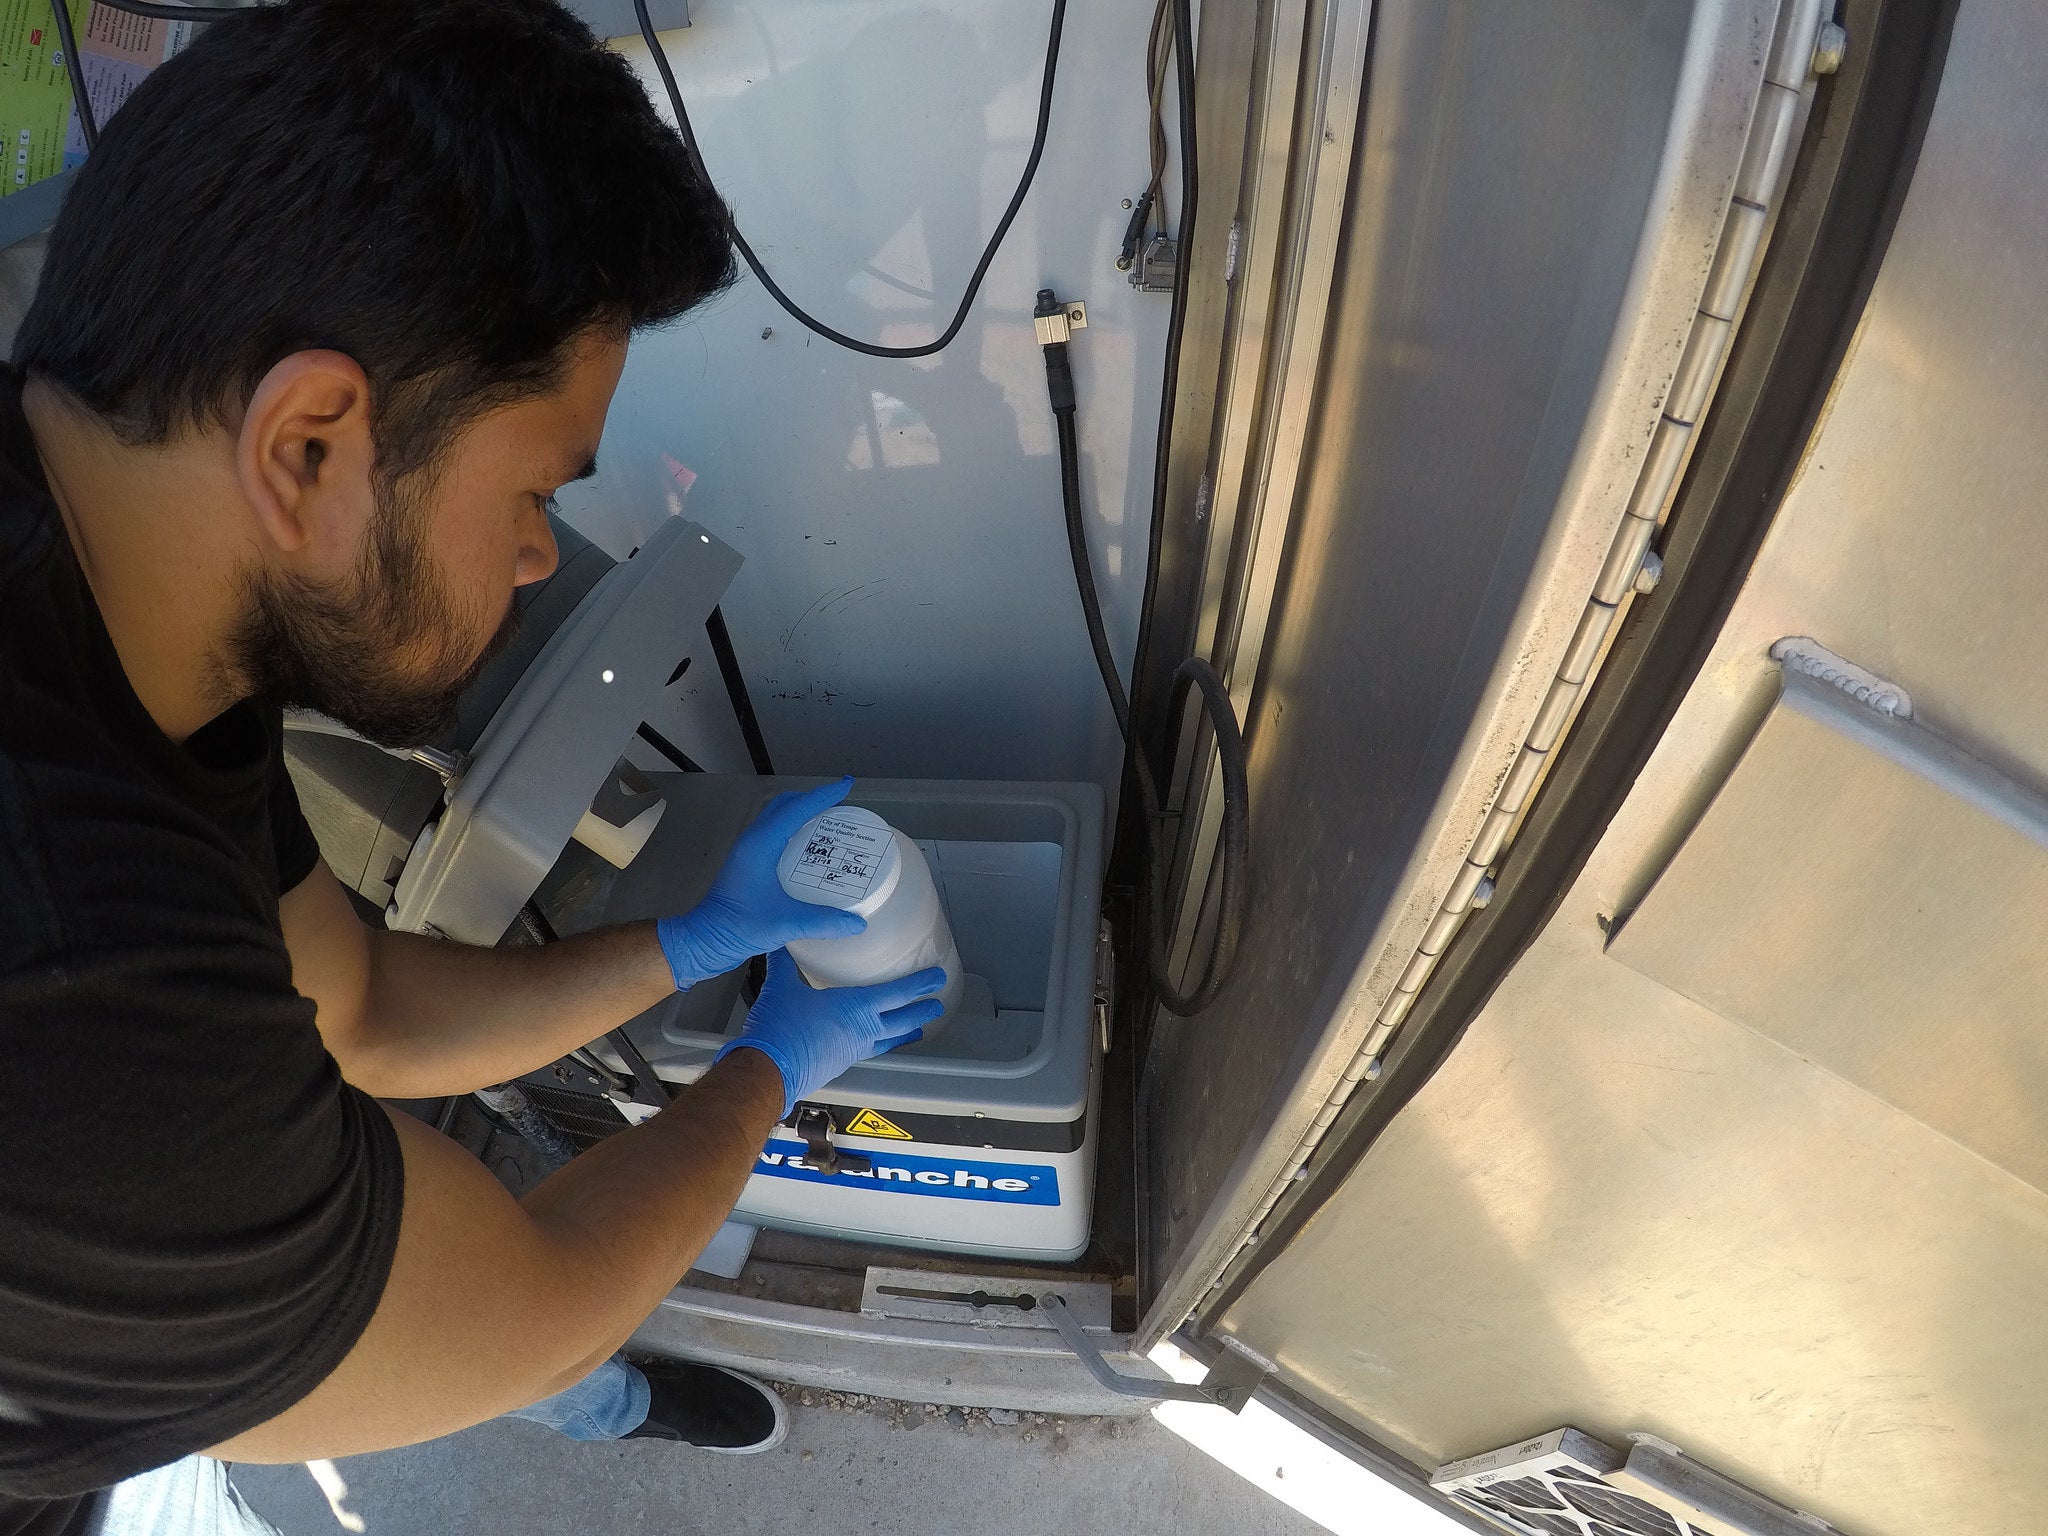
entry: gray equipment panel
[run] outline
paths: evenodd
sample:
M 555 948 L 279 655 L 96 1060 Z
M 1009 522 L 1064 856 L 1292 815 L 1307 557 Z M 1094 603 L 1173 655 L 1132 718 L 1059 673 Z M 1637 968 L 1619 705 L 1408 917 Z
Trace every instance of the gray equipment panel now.
M 467 765 L 450 790 L 446 812 L 408 861 L 397 888 L 391 926 L 414 931 L 434 930 L 467 943 L 495 944 L 546 877 L 637 727 L 654 708 L 676 659 L 686 654 L 741 563 L 738 554 L 693 523 L 674 517 L 663 524 L 634 557 L 607 571 L 547 642 L 485 726 Z

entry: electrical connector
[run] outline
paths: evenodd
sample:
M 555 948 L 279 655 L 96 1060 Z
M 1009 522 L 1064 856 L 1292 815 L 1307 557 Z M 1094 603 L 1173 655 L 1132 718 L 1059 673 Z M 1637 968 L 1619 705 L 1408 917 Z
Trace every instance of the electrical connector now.
M 1072 331 L 1087 328 L 1086 304 L 1081 301 L 1061 301 L 1055 297 L 1052 289 L 1039 290 L 1037 305 L 1034 311 L 1034 325 L 1037 343 L 1042 346 L 1066 343 Z
M 1129 271 L 1135 261 L 1148 224 L 1154 201 L 1154 193 L 1148 188 L 1136 201 L 1124 235 L 1119 254 L 1115 264 L 1119 271 Z

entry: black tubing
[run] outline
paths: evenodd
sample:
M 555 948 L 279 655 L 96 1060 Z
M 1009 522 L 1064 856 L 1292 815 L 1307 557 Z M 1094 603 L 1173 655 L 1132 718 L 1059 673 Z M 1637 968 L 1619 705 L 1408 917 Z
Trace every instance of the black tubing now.
M 149 0 L 95 0 L 113 9 L 152 19 L 175 21 L 187 20 L 204 22 L 220 20 L 243 14 L 257 7 L 243 6 L 176 5 L 153 3 Z
M 1176 718 L 1190 686 L 1198 689 L 1214 732 L 1223 779 L 1222 863 L 1216 939 L 1198 984 L 1184 993 L 1171 980 L 1170 961 L 1157 903 L 1165 879 L 1156 842 L 1164 816 L 1153 769 L 1131 738 L 1128 700 L 1107 634 L 1087 543 L 1080 488 L 1077 428 L 1065 342 L 1043 346 L 1056 425 L 1066 536 L 1089 642 L 1138 785 L 1147 844 L 1141 863 L 1137 909 L 1150 976 L 1163 1007 L 1183 1018 L 1203 1011 L 1217 998 L 1232 972 L 1242 936 L 1246 890 L 1244 873 L 1249 853 L 1247 757 L 1239 724 L 1222 678 L 1204 658 L 1188 657 L 1177 667 L 1170 686 L 1167 717 Z
M 1203 657 L 1186 657 L 1172 674 L 1164 720 L 1175 721 L 1190 686 L 1198 688 L 1215 736 L 1223 781 L 1222 871 L 1215 942 L 1199 983 L 1185 994 L 1171 982 L 1164 928 L 1155 906 L 1164 881 L 1156 847 L 1164 814 L 1152 762 L 1134 733 L 1128 697 L 1105 632 L 1086 541 L 1080 494 L 1078 448 L 1073 406 L 1060 410 L 1061 382 L 1052 356 L 1056 351 L 1071 399 L 1071 377 L 1063 343 L 1044 347 L 1058 431 L 1066 532 L 1090 642 L 1117 722 L 1126 739 L 1129 774 L 1138 791 L 1144 827 L 1136 907 L 1148 969 L 1162 1007 L 1182 1018 L 1204 1011 L 1215 1000 L 1233 972 L 1243 932 L 1249 840 L 1249 797 L 1246 752 L 1239 723 L 1220 675 Z M 1148 619 L 1153 609 L 1166 519 L 1171 442 L 1199 189 L 1197 170 L 1192 14 L 1189 0 L 1170 0 L 1175 50 L 1181 196 L 1180 243 L 1163 368 L 1143 613 Z M 1135 687 L 1144 661 L 1142 642 L 1132 678 Z
M 1047 140 L 1067 0 L 1053 0 L 1034 137 L 1027 160 L 1013 194 L 970 277 L 958 309 L 941 335 L 929 344 L 895 347 L 867 342 L 838 331 L 808 314 L 780 287 L 735 224 L 729 229 L 735 246 L 762 285 L 783 310 L 814 333 L 849 350 L 880 358 L 911 359 L 937 354 L 950 344 L 963 326 L 985 276 L 1033 183 Z M 633 0 L 640 34 L 651 52 L 676 119 L 677 127 L 694 167 L 707 186 L 713 185 L 669 61 L 653 27 L 645 0 Z
M 64 58 L 65 67 L 74 95 L 74 105 L 88 153 L 97 147 L 98 128 L 93 115 L 85 76 L 67 0 L 50 0 L 53 18 Z
M 1100 606 L 1086 538 L 1080 492 L 1077 432 L 1073 408 L 1055 412 L 1062 483 L 1062 499 L 1067 541 L 1092 651 L 1120 733 L 1129 737 L 1129 713 L 1127 697 L 1101 617 Z M 1146 804 L 1147 815 L 1156 814 L 1156 805 Z
M 1175 52 L 1181 216 L 1179 247 L 1164 353 L 1155 449 L 1145 584 L 1140 610 L 1139 645 L 1131 673 L 1134 690 L 1149 672 L 1147 664 L 1167 520 L 1172 439 L 1199 199 L 1192 20 L 1188 0 L 1170 0 Z

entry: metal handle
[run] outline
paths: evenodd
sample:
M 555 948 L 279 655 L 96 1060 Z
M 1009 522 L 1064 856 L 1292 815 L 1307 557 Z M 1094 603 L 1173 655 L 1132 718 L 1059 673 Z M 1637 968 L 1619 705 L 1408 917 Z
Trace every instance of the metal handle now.
M 1213 1371 L 1209 1380 L 1193 1385 L 1128 1376 L 1113 1369 L 1058 1294 L 1048 1293 L 1038 1297 L 1039 1308 L 1050 1319 L 1063 1340 L 1104 1388 L 1123 1396 L 1159 1401 L 1193 1402 L 1223 1407 L 1233 1412 L 1240 1411 L 1252 1395 L 1253 1386 L 1236 1382 L 1215 1382 Z

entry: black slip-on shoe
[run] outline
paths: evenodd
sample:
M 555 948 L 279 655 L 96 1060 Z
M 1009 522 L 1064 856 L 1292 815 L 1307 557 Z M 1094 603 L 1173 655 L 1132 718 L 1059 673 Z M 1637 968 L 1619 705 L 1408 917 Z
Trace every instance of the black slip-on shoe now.
M 757 1379 L 719 1367 L 687 1362 L 662 1360 L 635 1362 L 650 1382 L 651 1404 L 647 1421 L 622 1438 L 652 1438 L 684 1443 L 717 1453 L 743 1455 L 770 1451 L 787 1439 L 789 1412 L 779 1395 Z

